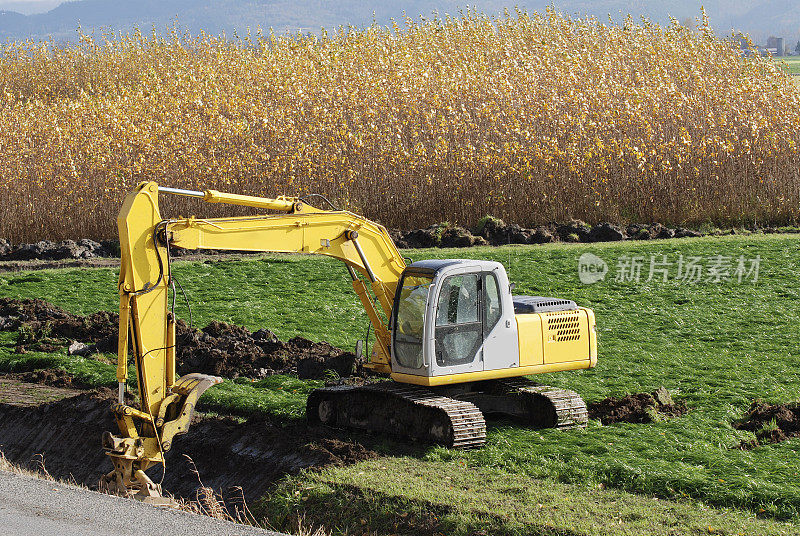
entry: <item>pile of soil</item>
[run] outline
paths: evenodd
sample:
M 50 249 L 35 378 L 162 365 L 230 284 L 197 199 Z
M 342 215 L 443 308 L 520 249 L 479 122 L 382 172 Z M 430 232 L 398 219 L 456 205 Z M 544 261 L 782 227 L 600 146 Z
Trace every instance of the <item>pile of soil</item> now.
M 176 327 L 178 373 L 183 374 L 190 372 L 199 372 L 233 378 L 241 376 L 259 378 L 278 373 L 295 373 L 302 379 L 324 379 L 332 372 L 339 376 L 348 376 L 361 372 L 361 363 L 357 363 L 355 354 L 341 350 L 325 342 L 316 343 L 298 336 L 282 343 L 272 331 L 264 329 L 252 332 L 243 327 L 214 321 L 201 330 L 192 329 L 179 320 Z
M 362 372 L 354 353 L 343 351 L 325 342 L 314 342 L 298 337 L 285 342 L 280 341 L 275 334 L 265 328 L 252 333 L 246 328 L 215 321 L 199 331 L 179 319 L 176 324 L 177 353 L 176 357 L 178 373 L 198 372 L 232 378 L 241 376 L 260 378 L 279 373 L 293 373 L 304 379 L 323 379 L 331 375 L 346 376 Z M 21 353 L 29 351 L 59 352 L 66 350 L 71 353 L 86 355 L 96 352 L 117 353 L 119 317 L 117 313 L 101 312 L 86 316 L 72 314 L 43 300 L 0 298 L 0 330 L 19 331 L 16 352 Z
M 74 315 L 41 299 L 28 299 L 20 300 L 0 297 L 0 331 L 18 331 L 17 352 L 34 351 L 55 352 L 62 348 L 63 340 L 78 341 L 92 345 L 95 352 L 116 352 L 117 345 L 118 313 L 100 312 L 86 316 Z
M 587 406 L 590 418 L 599 420 L 605 425 L 622 422 L 627 423 L 648 423 L 666 418 L 683 416 L 689 410 L 683 401 L 674 401 L 666 388 L 662 387 L 652 393 L 637 393 L 626 395 L 620 398 L 610 397 L 598 402 L 591 403 Z
M 6 378 L 14 379 L 23 382 L 62 388 L 78 388 L 87 387 L 86 385 L 76 381 L 72 375 L 61 369 L 40 369 L 28 372 L 9 374 L 5 375 Z
M 17 260 L 53 260 L 76 259 L 86 259 L 102 257 L 118 257 L 120 251 L 119 240 L 105 240 L 98 242 L 89 239 L 71 240 L 65 240 L 58 243 L 47 240 L 40 241 L 36 243 L 11 245 L 7 240 L 0 239 L 0 260 L 8 261 Z
M 670 228 L 658 223 L 646 224 L 632 224 L 624 227 L 608 222 L 604 222 L 591 226 L 579 220 L 575 220 L 565 223 L 554 223 L 534 228 L 524 228 L 515 224 L 508 224 L 499 218 L 488 217 L 481 220 L 472 231 L 462 227 L 445 224 L 437 224 L 424 229 L 405 231 L 396 229 L 391 231 L 392 239 L 399 248 L 464 247 L 487 245 L 497 246 L 511 244 L 538 244 L 554 242 L 583 242 L 587 243 L 628 240 L 639 240 L 692 237 L 703 236 L 699 231 L 682 228 Z
M 254 418 L 242 423 L 229 418 L 201 417 L 192 424 L 187 434 L 176 437 L 174 447 L 167 455 L 167 471 L 163 483 L 165 489 L 179 497 L 193 499 L 200 482 L 193 470 L 195 466 L 204 485 L 210 486 L 227 498 L 241 497 L 242 491 L 247 501 L 260 498 L 277 479 L 304 469 L 353 464 L 359 461 L 376 458 L 378 454 L 359 443 L 343 439 L 330 429 L 308 427 L 304 422 L 281 427 L 265 418 Z M 111 464 L 101 448 L 101 436 L 104 431 L 118 432 L 110 408 L 117 398 L 110 389 L 101 389 L 69 398 L 32 407 L 0 404 L 0 449 L 11 462 L 35 469 L 42 465 L 55 478 L 71 479 L 90 487 L 95 487 L 101 475 L 111 470 Z M 155 467 L 147 472 L 156 482 L 161 479 L 160 467 Z
M 732 424 L 735 429 L 750 431 L 756 435 L 757 444 L 743 444 L 742 447 L 751 447 L 759 444 L 778 443 L 791 438 L 800 437 L 800 404 L 796 403 L 771 405 L 756 399 L 752 404 L 743 419 Z

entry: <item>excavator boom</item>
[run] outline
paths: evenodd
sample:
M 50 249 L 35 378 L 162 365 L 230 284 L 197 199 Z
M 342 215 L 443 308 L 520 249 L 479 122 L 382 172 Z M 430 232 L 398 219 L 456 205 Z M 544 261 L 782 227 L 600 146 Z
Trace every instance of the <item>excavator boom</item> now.
M 369 366 L 377 372 L 390 373 L 390 338 L 385 319 L 390 317 L 396 287 L 405 267 L 405 263 L 384 227 L 347 211 L 318 209 L 298 198 L 286 197 L 271 199 L 207 190 L 203 192 L 158 187 L 155 182 L 141 184 L 127 196 L 118 218 L 121 253 L 119 285 L 120 313 L 117 377 L 119 384 L 119 400 L 113 409 L 122 437 L 106 434 L 103 442 L 116 468 L 104 478 L 104 486 L 120 494 L 135 490 L 140 497 L 156 497 L 161 493 L 143 472 L 151 465 L 162 463 L 175 435 L 187 431 L 197 398 L 207 389 L 222 379 L 195 373 L 176 380 L 175 343 L 175 319 L 170 310 L 169 294 L 173 283 L 170 270 L 170 248 L 289 252 L 326 255 L 344 261 L 352 280 L 353 287 L 368 315 L 377 339 Z M 200 198 L 208 202 L 243 205 L 282 213 L 229 218 L 190 218 L 162 219 L 158 203 L 159 192 Z M 128 377 L 128 348 L 132 350 L 137 374 L 139 408 L 126 405 L 124 396 Z

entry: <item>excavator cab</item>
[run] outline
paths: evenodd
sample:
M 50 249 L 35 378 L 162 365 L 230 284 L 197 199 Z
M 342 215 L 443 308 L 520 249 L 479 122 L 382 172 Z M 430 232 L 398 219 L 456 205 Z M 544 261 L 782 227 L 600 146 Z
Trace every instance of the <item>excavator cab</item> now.
M 428 378 L 440 378 L 455 374 L 472 373 L 517 366 L 519 362 L 518 356 L 517 331 L 509 282 L 504 267 L 498 262 L 472 260 L 433 260 L 414 263 L 405 270 L 396 294 L 392 330 L 392 370 L 397 373 Z
M 447 259 L 415 262 L 405 269 L 396 293 L 391 323 L 392 339 L 391 354 L 393 379 L 407 383 L 432 386 L 523 375 L 538 372 L 535 368 L 550 369 L 557 363 L 560 370 L 575 368 L 590 368 L 596 361 L 596 338 L 594 316 L 591 310 L 579 307 L 571 300 L 525 296 L 513 297 L 507 274 L 502 264 L 490 261 Z
M 456 448 L 473 448 L 482 445 L 485 438 L 485 415 L 504 415 L 534 427 L 572 428 L 585 426 L 588 419 L 586 405 L 577 393 L 566 389 L 537 384 L 522 377 L 536 373 L 590 368 L 596 365 L 596 339 L 594 313 L 570 300 L 531 296 L 513 296 L 505 268 L 499 262 L 447 259 L 420 261 L 407 266 L 399 277 L 389 322 L 391 378 L 396 381 L 354 386 L 343 385 L 315 389 L 308 398 L 306 411 L 309 421 L 339 427 L 383 432 Z

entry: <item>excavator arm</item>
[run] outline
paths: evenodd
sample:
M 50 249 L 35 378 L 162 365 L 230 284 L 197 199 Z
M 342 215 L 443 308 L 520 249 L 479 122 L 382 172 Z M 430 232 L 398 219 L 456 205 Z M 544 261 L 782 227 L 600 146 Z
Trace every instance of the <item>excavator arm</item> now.
M 194 373 L 176 379 L 175 320 L 170 308 L 170 291 L 174 292 L 170 268 L 170 248 L 304 253 L 325 255 L 342 260 L 347 267 L 355 291 L 367 313 L 377 340 L 368 366 L 378 372 L 390 373 L 390 334 L 385 320 L 391 317 L 393 300 L 405 263 L 385 228 L 367 219 L 347 211 L 318 209 L 294 197 L 265 198 L 223 193 L 214 190 L 198 191 L 160 188 L 153 181 L 141 184 L 127 196 L 118 218 L 121 253 L 119 284 L 120 312 L 117 377 L 119 384 L 119 399 L 113 410 L 121 435 L 104 434 L 103 444 L 114 465 L 114 470 L 103 478 L 101 485 L 110 491 L 156 502 L 160 501 L 161 489 L 143 472 L 152 466 L 164 462 L 164 453 L 170 449 L 175 435 L 186 433 L 197 401 L 204 391 L 222 380 L 217 377 Z M 204 199 L 208 202 L 240 205 L 280 212 L 243 217 L 162 219 L 158 203 L 158 191 Z M 135 360 L 139 398 L 138 408 L 125 403 L 129 347 Z

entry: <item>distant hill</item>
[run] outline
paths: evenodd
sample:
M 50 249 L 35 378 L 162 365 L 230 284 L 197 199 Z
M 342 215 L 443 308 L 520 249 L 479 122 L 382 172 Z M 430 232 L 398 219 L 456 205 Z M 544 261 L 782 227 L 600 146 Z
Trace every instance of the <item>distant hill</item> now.
M 331 28 L 348 24 L 362 26 L 377 22 L 385 25 L 392 18 L 401 19 L 404 12 L 414 18 L 435 12 L 457 14 L 460 6 L 469 5 L 488 13 L 500 13 L 506 7 L 513 9 L 514 4 L 530 11 L 542 11 L 552 3 L 563 12 L 582 16 L 593 15 L 604 20 L 610 15 L 616 20 L 629 13 L 635 16 L 646 16 L 657 22 L 667 23 L 670 15 L 680 21 L 699 17 L 701 2 L 685 0 L 646 1 L 642 0 L 565 0 L 552 2 L 540 0 L 475 0 L 458 2 L 450 0 L 371 0 L 83 0 L 64 3 L 45 13 L 25 15 L 11 11 L 5 6 L 18 7 L 37 2 L 0 1 L 0 26 L 0 41 L 52 37 L 59 41 L 74 40 L 79 24 L 84 31 L 103 29 L 127 32 L 136 26 L 148 33 L 153 27 L 160 31 L 173 25 L 177 19 L 181 28 L 194 32 L 202 30 L 213 34 L 243 32 L 248 28 L 274 28 L 277 32 L 302 30 L 316 32 L 322 27 Z M 800 3 L 796 0 L 708 0 L 703 3 L 718 34 L 727 35 L 734 29 L 750 33 L 757 42 L 763 42 L 768 35 L 784 36 L 789 44 L 800 38 Z M 46 1 L 55 4 L 57 0 L 39 0 L 39 4 Z
M 0 11 L 12 11 L 27 15 L 29 14 L 42 13 L 49 11 L 56 7 L 64 1 L 62 0 L 0 0 Z

